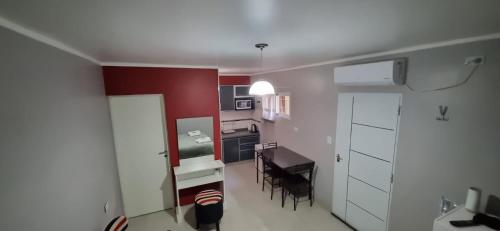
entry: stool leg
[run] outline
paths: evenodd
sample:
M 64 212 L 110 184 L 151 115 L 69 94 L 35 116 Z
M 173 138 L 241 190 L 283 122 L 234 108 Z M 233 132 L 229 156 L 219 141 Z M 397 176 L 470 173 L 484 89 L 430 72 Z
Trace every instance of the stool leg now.
M 216 223 L 216 230 L 219 231 L 220 231 L 219 223 L 220 221 L 219 219 Z

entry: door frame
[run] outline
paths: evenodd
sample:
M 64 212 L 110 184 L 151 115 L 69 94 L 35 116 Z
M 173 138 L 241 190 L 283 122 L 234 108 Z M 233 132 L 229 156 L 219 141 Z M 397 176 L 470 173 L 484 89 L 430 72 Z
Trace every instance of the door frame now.
M 167 206 L 164 201 L 164 206 L 165 206 L 164 210 L 168 210 L 174 208 L 175 208 L 175 197 L 173 189 L 174 189 L 173 169 L 172 168 L 170 158 L 171 151 L 170 150 L 170 146 L 168 142 L 168 133 L 167 122 L 166 109 L 165 102 L 163 94 L 128 94 L 126 95 L 108 95 L 107 98 L 108 107 L 110 112 L 110 120 L 111 118 L 111 107 L 110 102 L 112 98 L 123 98 L 127 97 L 148 96 L 158 96 L 160 100 L 161 115 L 162 121 L 162 131 L 164 135 L 163 144 L 164 142 L 164 150 L 167 151 L 167 157 L 164 157 L 166 160 L 167 177 L 169 177 L 171 182 L 171 187 L 172 191 L 170 197 L 171 205 Z M 121 182 L 118 174 L 118 178 L 120 186 L 120 190 L 121 202 L 124 207 L 125 205 L 123 195 L 121 191 L 122 187 Z M 115 157 L 115 161 L 118 165 L 118 159 L 116 151 L 116 147 L 114 147 Z M 113 144 L 115 138 L 113 133 Z M 119 173 L 119 169 L 117 168 L 118 172 Z
M 390 191 L 389 193 L 388 212 L 386 222 L 386 230 L 389 230 L 389 228 L 391 217 L 391 213 L 393 190 L 394 187 L 396 174 L 395 175 L 396 164 L 398 153 L 399 136 L 400 130 L 400 125 L 402 110 L 403 97 L 402 93 L 384 93 L 387 94 L 394 94 L 399 96 L 399 104 L 397 120 L 396 125 L 395 136 L 394 153 L 392 165 L 392 171 Z
M 399 96 L 399 107 L 397 112 L 398 114 L 396 121 L 395 134 L 394 154 L 393 156 L 391 174 L 391 180 L 390 189 L 388 193 L 389 197 L 388 206 L 387 218 L 385 222 L 386 224 L 385 230 L 389 230 L 389 226 L 391 218 L 392 195 L 395 181 L 395 176 L 396 164 L 398 153 L 399 138 L 402 107 L 403 97 L 402 93 L 380 92 L 342 92 L 337 94 L 337 110 L 336 114 L 338 115 L 338 101 L 340 94 L 353 99 L 351 109 L 352 111 L 353 109 L 356 95 L 377 95 L 386 94 L 395 95 Z M 351 145 L 350 136 L 349 141 L 349 147 L 347 168 L 347 180 L 349 177 L 350 153 Z M 347 217 L 342 218 L 338 215 L 333 212 L 333 205 L 331 213 L 337 218 L 346 224 L 351 227 L 347 222 Z M 353 111 L 351 113 L 351 127 L 350 132 L 352 136 L 352 123 Z M 334 162 L 335 164 L 336 152 L 336 146 L 333 153 L 334 157 Z M 347 187 L 346 196 L 347 196 L 348 190 L 348 185 Z M 332 196 L 332 205 L 334 202 Z M 335 183 L 334 181 L 333 187 L 335 187 Z M 336 136 L 338 131 L 335 131 Z M 348 179 L 345 183 L 348 184 Z M 346 205 L 347 203 L 347 197 L 346 198 Z M 346 208 L 347 211 L 347 205 Z

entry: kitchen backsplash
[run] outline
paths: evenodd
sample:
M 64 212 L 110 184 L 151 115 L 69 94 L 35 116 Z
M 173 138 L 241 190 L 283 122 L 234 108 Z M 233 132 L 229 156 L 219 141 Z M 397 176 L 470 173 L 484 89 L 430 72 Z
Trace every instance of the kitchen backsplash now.
M 221 111 L 220 114 L 221 121 L 231 120 L 244 119 L 248 119 L 253 118 L 253 111 Z M 232 122 L 227 122 L 221 123 L 221 129 L 223 130 L 234 129 L 243 128 L 247 128 L 249 124 L 252 121 L 236 121 Z

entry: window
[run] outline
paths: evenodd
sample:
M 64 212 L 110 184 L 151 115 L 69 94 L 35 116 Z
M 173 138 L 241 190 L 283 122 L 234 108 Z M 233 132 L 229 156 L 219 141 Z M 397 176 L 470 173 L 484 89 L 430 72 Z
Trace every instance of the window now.
M 277 118 L 285 118 L 290 119 L 290 93 L 278 93 L 277 95 L 273 95 L 265 96 L 262 97 L 262 117 L 265 119 L 274 121 Z
M 276 114 L 280 117 L 290 119 L 290 93 L 279 93 L 279 94 L 275 96 L 276 104 Z

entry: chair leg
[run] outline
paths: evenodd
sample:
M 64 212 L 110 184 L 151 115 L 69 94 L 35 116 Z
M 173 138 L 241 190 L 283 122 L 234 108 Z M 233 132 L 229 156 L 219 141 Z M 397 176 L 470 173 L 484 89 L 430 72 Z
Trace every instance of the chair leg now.
M 264 191 L 265 177 L 265 173 L 263 173 L 262 182 L 262 191 Z
M 281 192 L 282 200 L 282 209 L 284 207 L 285 199 L 286 199 L 284 187 L 282 187 L 282 194 Z
M 294 195 L 294 211 L 296 211 L 297 204 L 297 200 L 295 194 Z
M 256 171 L 256 182 L 259 183 L 259 171 L 257 166 Z
M 273 199 L 274 187 L 274 176 L 271 180 L 271 201 Z
M 219 224 L 220 220 L 219 219 L 216 223 L 216 230 L 219 231 L 220 231 L 220 227 Z
M 199 226 L 199 222 L 200 221 L 196 220 L 196 229 L 199 229 L 200 224 Z

